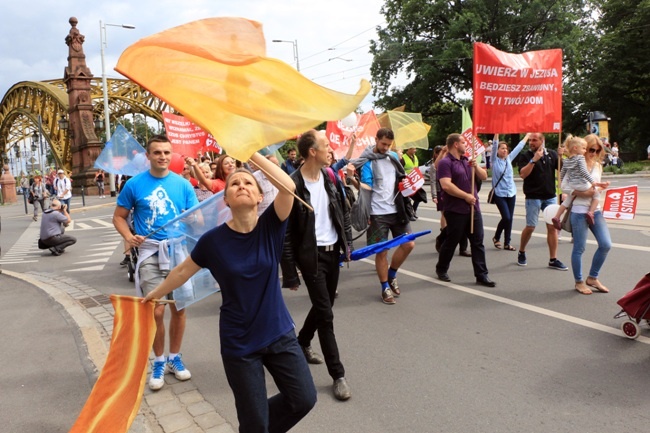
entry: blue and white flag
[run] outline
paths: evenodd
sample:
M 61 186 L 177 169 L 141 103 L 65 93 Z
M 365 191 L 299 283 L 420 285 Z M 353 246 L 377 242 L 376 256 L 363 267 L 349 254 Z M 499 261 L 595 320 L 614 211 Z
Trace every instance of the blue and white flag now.
M 197 243 L 199 238 L 207 231 L 220 225 L 231 219 L 231 213 L 223 199 L 223 190 L 181 214 L 160 228 L 166 230 L 170 247 L 170 270 L 181 263 L 191 252 Z M 173 291 L 177 309 L 182 309 L 220 290 L 216 281 L 207 269 L 200 269 L 186 284 Z
M 103 150 L 95 162 L 94 168 L 103 170 L 108 173 L 133 176 L 150 169 L 150 163 L 146 156 L 146 151 L 120 123 L 117 127 L 111 138 L 106 144 Z

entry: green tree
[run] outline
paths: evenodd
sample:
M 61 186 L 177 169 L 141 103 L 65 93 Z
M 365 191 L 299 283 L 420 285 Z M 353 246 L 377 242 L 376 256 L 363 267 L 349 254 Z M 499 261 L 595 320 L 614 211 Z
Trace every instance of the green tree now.
M 567 84 L 579 75 L 581 65 L 587 53 L 581 45 L 595 34 L 591 12 L 595 6 L 590 0 L 439 0 L 428 1 L 415 0 L 387 0 L 381 10 L 388 24 L 378 30 L 378 40 L 372 41 L 370 50 L 374 57 L 371 69 L 377 106 L 388 109 L 405 103 L 408 111 L 421 112 L 425 118 L 456 117 L 457 111 L 471 92 L 473 76 L 473 41 L 484 42 L 500 50 L 515 53 L 541 49 L 562 48 L 564 57 L 564 79 Z M 411 81 L 403 87 L 391 87 L 392 79 L 404 72 Z M 448 130 L 441 129 L 438 133 L 443 136 Z M 573 105 L 567 112 L 575 112 Z
M 144 147 L 151 136 L 161 133 L 156 131 L 155 129 L 147 123 L 145 116 L 140 114 L 136 114 L 131 117 L 122 117 L 119 121 L 130 134 Z
M 597 110 L 602 110 L 611 118 L 610 131 L 613 140 L 620 141 L 623 151 L 636 151 L 639 156 L 645 155 L 646 148 L 650 142 L 650 77 L 650 23 L 650 0 L 608 0 L 603 2 L 602 11 L 599 27 L 602 36 L 595 47 L 596 55 L 590 82 L 593 88 L 591 99 Z

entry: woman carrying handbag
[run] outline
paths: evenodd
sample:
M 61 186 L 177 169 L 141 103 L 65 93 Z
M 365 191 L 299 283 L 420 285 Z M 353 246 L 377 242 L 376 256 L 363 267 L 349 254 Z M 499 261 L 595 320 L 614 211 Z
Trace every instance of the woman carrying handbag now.
M 38 175 L 34 177 L 34 183 L 30 187 L 30 193 L 33 198 L 33 206 L 34 210 L 33 217 L 33 221 L 38 221 L 38 205 L 41 209 L 41 214 L 46 208 L 45 204 L 45 200 L 49 195 L 49 194 L 45 185 L 42 181 L 42 176 Z
M 516 189 L 512 162 L 527 143 L 530 134 L 526 134 L 523 140 L 510 152 L 507 143 L 503 141 L 498 142 L 498 135 L 495 135 L 492 147 L 492 152 L 491 165 L 492 163 L 493 202 L 497 207 L 501 216 L 494 236 L 492 239 L 495 248 L 501 249 L 500 237 L 503 231 L 504 237 L 504 250 L 513 251 L 517 249 L 511 245 L 511 235 L 514 212 L 516 201 Z

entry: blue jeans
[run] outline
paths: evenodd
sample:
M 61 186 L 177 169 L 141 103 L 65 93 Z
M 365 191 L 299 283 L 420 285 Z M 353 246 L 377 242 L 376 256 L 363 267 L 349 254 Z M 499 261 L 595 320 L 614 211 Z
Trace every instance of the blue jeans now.
M 66 205 L 66 209 L 69 213 L 70 211 L 70 204 L 71 198 L 67 198 L 69 199 L 59 199 L 59 200 L 61 203 Z
M 588 232 L 589 229 L 594 235 L 597 241 L 598 247 L 593 257 L 591 266 L 588 276 L 592 278 L 598 278 L 599 272 L 611 248 L 611 238 L 604 218 L 601 211 L 594 212 L 595 224 L 590 228 L 586 220 L 586 214 L 572 212 L 570 216 L 571 220 L 574 243 L 571 258 L 572 269 L 575 282 L 584 282 L 582 272 L 582 255 L 585 249 Z
M 500 240 L 502 231 L 504 234 L 504 245 L 511 245 L 511 234 L 514 215 L 514 211 L 516 202 L 516 196 L 510 197 L 500 197 L 495 195 L 494 198 L 495 203 L 501 215 L 501 219 L 497 226 L 496 232 L 494 237 L 498 240 Z
M 256 352 L 240 357 L 232 357 L 222 356 L 223 363 L 228 382 L 234 395 L 238 419 L 240 424 L 239 431 L 248 433 L 285 432 L 289 430 L 296 424 L 312 409 L 316 402 L 316 391 L 310 371 L 293 330 L 267 347 Z M 279 394 L 268 399 L 265 380 L 265 366 L 279 390 Z

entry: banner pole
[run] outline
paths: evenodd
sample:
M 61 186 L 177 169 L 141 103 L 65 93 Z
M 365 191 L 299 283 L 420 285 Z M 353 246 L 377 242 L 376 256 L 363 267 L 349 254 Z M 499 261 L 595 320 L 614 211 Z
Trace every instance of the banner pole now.
M 561 157 L 559 151 L 560 148 L 562 144 L 562 137 L 561 128 L 558 134 L 558 149 L 557 153 L 558 163 L 556 178 L 558 187 L 557 186 L 558 198 L 558 204 L 562 204 L 562 197 L 561 180 L 560 176 L 561 168 Z
M 290 190 L 280 182 L 277 179 L 262 168 L 258 166 L 258 169 L 263 172 L 266 177 L 275 181 L 281 185 L 284 190 L 294 196 L 294 198 L 304 205 L 306 208 L 313 212 L 314 211 L 312 207 L 297 195 L 294 191 Z
M 472 148 L 472 158 L 473 162 L 471 170 L 471 193 L 474 197 L 475 183 L 475 168 L 474 164 L 476 163 L 475 146 L 474 147 L 475 130 L 473 122 L 472 124 L 472 135 L 470 144 Z M 470 215 L 470 234 L 474 234 L 474 210 L 476 206 L 472 205 Z

